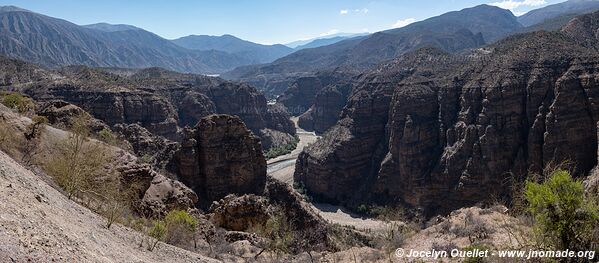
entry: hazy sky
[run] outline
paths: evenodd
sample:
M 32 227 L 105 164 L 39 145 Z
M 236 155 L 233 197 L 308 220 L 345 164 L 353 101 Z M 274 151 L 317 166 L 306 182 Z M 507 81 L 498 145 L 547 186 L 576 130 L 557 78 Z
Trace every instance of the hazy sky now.
M 192 34 L 220 35 L 231 34 L 241 38 L 260 43 L 286 43 L 300 39 L 311 38 L 341 32 L 374 32 L 405 25 L 411 22 L 421 20 L 447 12 L 482 4 L 492 4 L 511 10 L 517 15 L 546 5 L 561 2 L 565 0 L 422 0 L 415 1 L 405 0 L 184 0 L 173 1 L 145 0 L 103 0 L 99 1 L 73 0 L 0 0 L 0 5 L 13 5 L 51 16 L 68 20 L 77 24 L 88 24 L 102 22 L 117 24 L 129 24 L 137 26 L 169 39 Z

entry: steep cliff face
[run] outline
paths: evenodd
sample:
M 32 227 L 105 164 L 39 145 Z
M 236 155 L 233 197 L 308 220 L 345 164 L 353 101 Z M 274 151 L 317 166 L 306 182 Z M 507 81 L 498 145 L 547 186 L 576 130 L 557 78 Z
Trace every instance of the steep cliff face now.
M 254 133 L 258 134 L 261 129 L 267 128 L 287 133 L 294 134 L 293 125 L 285 112 L 269 108 L 263 95 L 250 86 L 232 83 L 221 79 L 191 74 L 184 74 L 153 68 L 123 73 L 116 70 L 81 67 L 68 67 L 56 72 L 48 71 L 31 66 L 20 65 L 20 62 L 6 59 L 6 68 L 13 70 L 6 74 L 3 89 L 20 91 L 29 95 L 38 101 L 63 100 L 81 107 L 95 117 L 111 126 L 122 123 L 129 124 L 138 123 L 154 134 L 174 140 L 181 140 L 180 128 L 187 126 L 194 127 L 201 118 L 216 113 L 238 115 Z
M 382 203 L 400 203 L 422 208 L 428 213 L 443 213 L 459 207 L 494 198 L 508 196 L 511 180 L 521 180 L 529 171 L 538 172 L 547 164 L 570 160 L 577 164 L 577 174 L 585 174 L 596 164 L 597 148 L 596 123 L 599 118 L 599 58 L 594 50 L 581 46 L 566 34 L 539 32 L 511 37 L 492 46 L 462 54 L 450 55 L 433 50 L 422 50 L 381 66 L 362 77 L 359 84 L 355 85 L 340 120 L 320 141 L 308 148 L 301 154 L 296 167 L 295 179 L 303 182 L 310 192 L 324 199 L 352 204 L 371 201 Z
M 340 70 L 326 71 L 319 72 L 309 76 L 302 76 L 296 77 L 285 91 L 277 99 L 277 103 L 284 105 L 291 114 L 295 116 L 299 116 L 309 110 L 311 107 L 318 99 L 322 90 L 333 85 L 338 85 L 340 86 L 349 82 L 354 75 L 353 71 L 347 71 L 344 69 L 338 69 Z
M 200 201 L 204 200 L 208 202 L 221 199 L 228 194 L 261 194 L 264 190 L 266 179 L 266 163 L 259 139 L 250 132 L 240 118 L 227 115 L 210 115 L 200 121 L 194 130 L 187 130 L 188 135 L 184 141 L 178 156 L 180 164 L 179 176 L 181 181 L 193 189 L 200 197 Z
M 337 122 L 342 111 L 347 102 L 348 96 L 351 90 L 352 86 L 350 81 L 339 81 L 338 83 L 332 84 L 320 90 L 315 96 L 314 101 L 308 110 L 299 117 L 298 122 L 298 126 L 308 131 L 314 131 L 318 133 L 323 133 L 331 127 Z

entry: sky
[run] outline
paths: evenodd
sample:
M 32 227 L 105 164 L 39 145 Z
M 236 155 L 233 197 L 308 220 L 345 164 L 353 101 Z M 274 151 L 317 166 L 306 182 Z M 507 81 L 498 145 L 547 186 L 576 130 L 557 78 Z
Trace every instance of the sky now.
M 287 43 L 294 41 L 342 33 L 351 33 L 374 32 L 404 26 L 410 23 L 448 12 L 482 4 L 489 4 L 512 10 L 518 16 L 530 10 L 565 1 L 563 0 L 376 0 L 174 0 L 169 1 L 151 0 L 104 0 L 100 1 L 74 0 L 0 0 L 0 5 L 13 5 L 50 16 L 60 18 L 81 25 L 103 22 L 114 24 L 130 24 L 152 32 L 168 39 L 173 39 L 188 35 L 217 35 L 230 34 L 250 41 L 264 44 Z

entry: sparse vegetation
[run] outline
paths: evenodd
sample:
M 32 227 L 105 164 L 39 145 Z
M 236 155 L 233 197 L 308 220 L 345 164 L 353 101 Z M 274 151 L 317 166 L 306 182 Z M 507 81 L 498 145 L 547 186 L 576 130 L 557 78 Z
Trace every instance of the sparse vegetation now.
M 293 231 L 286 215 L 281 211 L 275 211 L 271 217 L 263 224 L 255 225 L 250 228 L 249 232 L 253 232 L 262 237 L 268 239 L 267 244 L 263 244 L 265 249 L 276 253 L 290 253 L 294 240 L 294 236 Z
M 66 193 L 69 198 L 71 198 L 85 192 L 94 192 L 97 188 L 96 183 L 101 171 L 108 162 L 109 158 L 108 153 L 100 147 L 94 142 L 89 141 L 88 137 L 90 133 L 88 129 L 85 125 L 85 118 L 82 114 L 74 121 L 71 134 L 67 138 L 56 145 L 56 151 L 45 166 L 47 172 L 54 177 L 58 184 Z M 95 195 L 103 196 L 100 192 Z
M 28 125 L 24 135 L 25 140 L 22 146 L 22 150 L 23 154 L 22 157 L 22 161 L 27 164 L 31 164 L 34 158 L 37 153 L 40 142 L 40 136 L 43 132 L 49 120 L 45 117 L 36 115 L 32 117 L 32 122 Z
M 407 238 L 415 232 L 414 229 L 409 228 L 408 226 L 402 223 L 394 222 L 388 222 L 387 226 L 382 233 L 376 237 L 375 241 L 378 248 L 382 249 L 389 254 L 392 251 L 402 246 Z
M 485 222 L 481 219 L 480 215 L 475 215 L 473 211 L 469 210 L 464 215 L 463 225 L 459 225 L 449 230 L 457 236 L 462 237 L 468 237 L 470 244 L 476 244 L 477 241 L 483 240 L 489 237 L 489 235 L 494 233 L 494 230 L 490 227 L 487 226 Z
M 537 239 L 537 247 L 559 250 L 569 249 L 572 250 L 587 250 L 597 245 L 597 238 L 594 234 L 599 223 L 599 212 L 596 204 L 593 199 L 585 196 L 584 188 L 581 182 L 573 179 L 568 171 L 559 169 L 551 173 L 550 177 L 544 183 L 527 182 L 524 195 L 528 203 L 528 211 L 534 220 L 533 230 Z
M 407 217 L 405 211 L 400 207 L 386 206 L 368 205 L 362 204 L 357 207 L 356 212 L 363 215 L 374 218 L 384 221 L 407 221 L 406 218 Z
M 466 247 L 461 250 L 468 251 L 483 251 L 492 249 L 487 246 L 479 244 L 475 245 L 473 245 Z M 465 258 L 463 262 L 466 263 L 481 263 L 486 262 L 486 258 L 484 257 L 480 257 L 474 256 L 476 257 L 469 257 Z
M 32 99 L 24 96 L 18 93 L 0 93 L 0 101 L 7 107 L 17 111 L 22 114 L 24 114 L 34 111 L 35 105 Z
M 143 218 L 135 219 L 130 217 L 128 225 L 138 231 L 146 234 L 147 236 L 143 236 L 139 247 L 143 247 L 145 242 L 147 244 L 146 248 L 150 251 L 154 250 L 160 242 L 164 242 L 170 244 L 184 247 L 187 242 L 194 241 L 195 244 L 195 233 L 198 229 L 199 224 L 198 220 L 191 215 L 187 211 L 179 210 L 172 210 L 161 220 L 157 219 L 153 220 Z
M 308 192 L 303 182 L 294 182 L 293 184 L 293 188 L 295 189 L 297 193 L 301 195 L 306 202 L 312 202 L 312 197 L 308 195 Z
M 112 132 L 112 131 L 106 128 L 103 129 L 97 133 L 98 138 L 102 141 L 108 144 L 113 145 L 116 143 L 117 139 L 117 138 Z
M 299 141 L 299 139 L 296 135 L 291 143 L 281 146 L 277 147 L 273 147 L 264 153 L 264 155 L 266 159 L 270 159 L 283 155 L 291 153 L 291 152 L 297 148 L 297 145 Z
M 7 125 L 2 124 L 1 126 L 0 124 L 0 150 L 1 150 L 8 153 L 14 153 L 16 147 L 18 147 L 20 143 L 21 137 L 17 136 L 17 134 Z

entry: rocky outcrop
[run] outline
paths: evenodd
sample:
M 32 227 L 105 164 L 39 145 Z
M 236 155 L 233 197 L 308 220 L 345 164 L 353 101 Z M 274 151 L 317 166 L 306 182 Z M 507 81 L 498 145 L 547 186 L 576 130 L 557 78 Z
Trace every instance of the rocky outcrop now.
M 292 229 L 296 230 L 294 246 L 295 250 L 304 250 L 321 251 L 334 246 L 330 243 L 328 223 L 314 211 L 303 202 L 303 197 L 291 189 L 288 185 L 270 177 L 268 177 L 264 195 L 267 197 L 271 205 L 279 208 L 288 220 Z
M 218 200 L 229 194 L 260 194 L 264 189 L 266 174 L 266 162 L 262 153 L 262 148 L 259 140 L 244 124 L 239 117 L 226 115 L 212 115 L 202 119 L 194 129 L 187 130 L 187 137 L 183 142 L 178 154 L 179 166 L 179 176 L 182 182 L 189 186 L 199 195 L 201 200 L 211 201 Z
M 298 126 L 308 131 L 314 131 L 318 133 L 323 133 L 337 122 L 342 111 L 347 102 L 347 98 L 351 90 L 351 84 L 345 83 L 339 83 L 330 85 L 319 91 L 314 98 L 314 102 L 308 110 L 299 117 L 298 122 Z
M 174 156 L 180 146 L 176 143 L 160 136 L 156 136 L 138 124 L 118 124 L 113 126 L 113 131 L 121 138 L 127 140 L 130 144 L 134 153 L 140 158 L 154 167 L 160 170 L 165 170 L 171 172 L 176 173 L 176 169 L 174 161 Z
M 261 141 L 261 145 L 264 150 L 272 148 L 285 146 L 296 142 L 296 138 L 290 134 L 270 129 L 262 129 L 259 134 Z
M 150 187 L 146 190 L 142 200 L 140 209 L 143 215 L 150 217 L 163 217 L 170 211 L 175 209 L 186 210 L 193 208 L 198 201 L 198 198 L 196 194 L 182 183 L 168 178 L 162 175 L 157 175 L 152 179 Z
M 580 45 L 563 33 L 538 32 L 511 37 L 492 46 L 455 56 L 428 49 L 411 54 L 385 64 L 363 76 L 354 87 L 340 121 L 325 134 L 324 138 L 303 151 L 297 162 L 295 179 L 304 183 L 309 192 L 322 199 L 356 205 L 363 202 L 398 203 L 423 208 L 426 214 L 444 213 L 454 209 L 498 197 L 509 197 L 510 182 L 522 179 L 529 172 L 538 172 L 549 163 L 571 160 L 577 164 L 576 175 L 586 174 L 597 163 L 596 122 L 599 118 L 599 109 L 595 102 L 599 97 L 597 86 L 599 82 L 599 58 L 593 50 Z
M 267 110 L 266 121 L 269 129 L 278 131 L 286 133 L 290 135 L 296 135 L 296 129 L 294 123 L 290 120 L 291 116 L 286 109 L 286 108 L 279 104 L 269 104 Z
M 331 90 L 330 86 L 346 86 L 351 80 L 353 76 L 351 73 L 342 71 L 325 71 L 317 73 L 312 76 L 303 76 L 297 77 L 285 92 L 281 96 L 277 98 L 277 104 L 281 104 L 284 105 L 289 113 L 294 116 L 299 116 L 309 110 L 316 102 L 323 103 L 328 98 L 324 97 L 329 94 L 321 94 L 324 88 Z M 343 96 L 347 97 L 347 91 Z
M 322 89 L 323 85 L 319 78 L 315 76 L 311 77 L 301 77 L 296 80 L 277 100 L 277 102 L 283 104 L 293 116 L 298 116 L 308 110 L 312 104 L 316 93 Z
M 74 121 L 78 118 L 87 122 L 85 125 L 93 132 L 98 132 L 108 128 L 108 126 L 101 121 L 92 117 L 91 115 L 81 108 L 77 106 L 61 100 L 53 100 L 37 106 L 36 113 L 37 115 L 46 117 L 51 125 L 65 129 L 70 129 L 72 126 Z
M 329 238 L 329 234 L 328 223 L 306 205 L 303 203 L 302 198 L 285 184 L 271 178 L 268 178 L 263 196 L 251 195 L 234 196 L 236 195 L 229 195 L 219 201 L 212 204 L 210 210 L 210 221 L 217 226 L 234 231 L 244 231 L 265 226 L 270 218 L 276 218 L 278 224 L 286 225 L 289 232 L 293 239 L 292 244 L 290 248 L 297 253 L 303 251 L 320 251 L 328 249 L 336 249 Z
M 219 227 L 234 231 L 244 231 L 262 224 L 266 222 L 270 216 L 268 209 L 268 201 L 264 197 L 253 195 L 245 195 L 238 197 L 234 195 L 229 195 L 218 202 L 213 203 L 210 208 L 210 221 Z
M 27 68 L 11 60 L 2 60 L 9 64 L 3 67 L 13 71 L 5 75 L 6 80 L 34 80 L 22 83 L 9 83 L 4 89 L 25 93 L 41 103 L 61 100 L 76 105 L 110 126 L 121 124 L 138 124 L 154 134 L 175 141 L 181 141 L 181 129 L 186 126 L 194 127 L 200 119 L 211 114 L 219 113 L 239 116 L 254 133 L 258 134 L 261 129 L 267 128 L 293 134 L 294 129 L 286 111 L 267 106 L 266 98 L 252 87 L 225 81 L 221 79 L 199 75 L 178 73 L 156 68 L 129 71 L 110 69 L 96 69 L 84 67 L 70 67 L 54 72 L 33 68 Z

